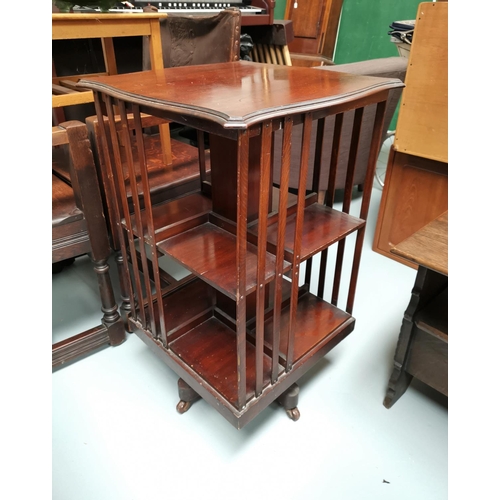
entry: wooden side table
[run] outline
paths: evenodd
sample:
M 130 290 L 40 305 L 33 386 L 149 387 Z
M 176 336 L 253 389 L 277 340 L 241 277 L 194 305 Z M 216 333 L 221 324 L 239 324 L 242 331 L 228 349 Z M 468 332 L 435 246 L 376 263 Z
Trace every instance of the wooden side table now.
M 151 67 L 154 70 L 163 69 L 163 62 L 159 23 L 160 19 L 167 17 L 167 14 L 149 13 L 122 14 L 100 13 L 79 14 L 81 13 L 60 14 L 54 13 L 52 17 L 52 40 L 72 39 L 101 38 L 107 76 L 117 74 L 117 68 L 113 44 L 113 37 L 136 36 L 148 36 L 149 44 Z M 53 77 L 52 85 L 53 89 L 52 102 L 53 108 L 93 102 L 93 92 L 88 90 L 84 91 L 76 87 L 77 80 L 89 74 L 60 77 Z M 169 124 L 160 124 L 160 132 L 165 161 L 168 165 L 172 163 Z
M 443 394 L 448 396 L 448 210 L 395 247 L 393 253 L 418 265 L 418 272 L 409 305 L 405 312 L 394 359 L 394 366 L 383 405 L 390 408 L 406 390 L 413 377 L 415 377 Z

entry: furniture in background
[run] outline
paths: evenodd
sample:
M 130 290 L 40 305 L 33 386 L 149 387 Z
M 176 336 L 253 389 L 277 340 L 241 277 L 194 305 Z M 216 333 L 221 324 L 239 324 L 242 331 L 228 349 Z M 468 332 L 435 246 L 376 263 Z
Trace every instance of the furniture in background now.
M 159 137 L 155 131 L 158 124 L 170 122 L 168 120 L 143 114 L 139 125 L 143 127 L 145 148 L 148 153 L 149 192 L 153 203 L 157 204 L 197 190 L 203 185 L 205 190 L 209 189 L 210 169 L 210 153 L 206 146 L 205 134 L 181 123 L 171 123 L 171 141 L 172 161 L 171 165 L 166 165 L 162 158 Z M 164 67 L 185 66 L 235 61 L 239 59 L 240 26 L 241 12 L 237 9 L 226 9 L 213 16 L 172 15 L 160 21 L 160 35 Z M 103 134 L 109 134 L 109 123 L 104 119 L 104 129 L 100 126 L 97 115 L 86 118 L 87 125 L 104 192 L 107 217 L 112 237 L 112 246 L 115 251 L 119 270 L 123 271 L 124 260 L 120 250 L 118 230 L 120 223 L 118 215 L 119 211 L 113 204 L 113 188 L 110 178 L 103 173 L 107 154 L 112 160 L 127 163 L 126 150 L 122 143 L 119 147 L 120 159 L 115 159 L 115 151 L 106 149 L 102 140 Z M 121 312 L 125 321 L 130 312 L 130 300 L 126 287 L 122 286 L 122 299 Z M 149 41 L 146 37 L 143 44 L 143 71 L 150 68 Z M 124 175 L 129 202 L 132 203 L 132 193 L 129 179 L 135 179 L 126 171 Z M 140 173 L 140 163 L 138 151 L 134 148 L 133 161 L 136 175 Z M 166 286 L 175 280 L 164 271 L 161 278 Z M 132 117 L 127 117 L 129 129 L 134 130 L 137 125 Z
M 77 121 L 69 121 L 52 128 L 52 263 L 59 263 L 88 253 L 93 262 L 101 298 L 103 315 L 101 324 L 93 328 L 52 345 L 52 367 L 58 367 L 91 352 L 100 346 L 108 344 L 115 346 L 125 341 L 125 330 L 119 314 L 109 274 L 108 258 L 111 252 L 98 181 L 85 124 Z M 69 173 L 70 183 L 60 177 L 57 172 L 62 169 Z
M 299 419 L 297 380 L 355 328 L 352 313 L 375 167 L 382 135 L 386 103 L 391 89 L 403 87 L 402 81 L 240 61 L 200 66 L 166 68 L 162 79 L 154 72 L 81 79 L 78 85 L 96 91 L 96 108 L 101 132 L 109 126 L 109 134 L 101 134 L 104 148 L 120 159 L 119 136 L 123 140 L 126 161 L 111 161 L 107 154 L 104 166 L 112 187 L 120 247 L 130 266 L 123 266 L 132 307 L 128 322 L 136 333 L 180 378 L 178 411 L 184 412 L 196 398 L 202 397 L 238 429 L 243 427 L 275 400 L 283 405 L 292 419 Z M 309 149 L 321 149 L 321 140 L 310 141 L 314 121 L 323 132 L 326 117 L 334 114 L 339 125 L 345 113 L 354 109 L 357 117 L 370 104 L 377 104 L 361 210 L 357 215 L 350 214 L 352 193 L 346 189 L 341 212 L 317 202 L 317 181 L 313 185 L 315 192 L 306 194 L 307 170 L 314 169 L 314 179 L 320 179 L 320 161 L 308 166 Z M 148 157 L 140 121 L 145 114 L 183 123 L 210 134 L 211 179 L 197 191 L 154 205 L 150 195 Z M 303 126 L 299 182 L 296 197 L 288 193 L 288 181 L 293 128 Z M 170 257 L 190 273 L 184 278 L 164 285 L 160 257 Z M 272 149 L 275 141 L 280 141 L 281 175 L 280 189 L 272 189 Z M 328 197 L 332 198 L 339 139 L 337 126 L 331 154 Z M 345 242 L 349 234 L 355 238 L 350 276 L 345 279 Z M 310 288 L 312 257 L 322 254 L 316 290 Z M 336 249 L 336 266 L 331 282 L 326 275 L 328 248 Z M 361 121 L 356 119 L 350 139 L 355 143 L 360 132 Z M 140 171 L 130 167 L 136 149 Z M 136 124 L 133 134 L 126 114 L 131 113 Z M 341 289 L 343 282 L 346 306 L 340 308 Z M 349 161 L 349 178 L 353 178 L 354 161 Z M 284 130 L 282 139 L 272 138 L 278 130 Z
M 446 212 L 391 249 L 393 253 L 418 265 L 418 271 L 410 302 L 405 312 L 394 358 L 394 366 L 383 405 L 389 408 L 401 397 L 414 377 L 447 396 L 448 392 L 448 211 Z
M 228 8 L 215 15 L 171 15 L 159 21 L 160 38 L 162 49 L 163 67 L 167 68 L 172 67 L 235 61 L 240 59 L 241 11 L 235 8 Z M 145 37 L 143 45 L 143 70 L 151 70 L 150 49 L 150 40 Z
M 335 189 L 351 189 L 355 185 L 362 189 L 367 173 L 376 106 L 372 105 L 359 110 L 356 115 L 354 111 L 345 113 L 341 130 L 339 156 L 335 181 Z M 318 71 L 328 71 L 387 78 L 396 78 L 404 82 L 407 68 L 407 59 L 400 57 L 390 57 L 340 65 L 313 67 Z M 322 165 L 318 188 L 322 193 L 326 192 L 329 181 L 328 177 L 329 163 L 334 137 L 335 117 L 331 116 L 326 118 L 324 125 L 325 129 L 321 160 Z M 292 145 L 292 153 L 289 186 L 294 189 L 298 188 L 300 160 L 299 152 L 302 130 L 302 126 L 294 127 Z M 401 94 L 401 88 L 390 89 L 383 125 L 383 132 L 380 147 L 384 141 Z M 279 141 L 274 148 L 275 165 L 273 181 L 276 186 L 280 184 L 279 151 Z M 353 143 L 351 139 L 354 123 L 360 127 L 359 137 Z M 311 169 L 308 174 L 307 189 L 313 189 L 313 175 Z M 313 164 L 315 151 L 311 150 L 309 154 L 309 163 Z M 312 140 L 316 141 L 316 122 L 312 130 Z M 347 173 L 350 169 L 353 173 L 353 179 L 347 179 Z M 357 148 L 355 153 L 349 150 L 354 144 Z M 276 136 L 281 137 L 283 131 L 277 131 Z M 349 161 L 355 162 L 355 167 L 349 166 Z
M 60 14 L 56 13 L 52 15 L 52 40 L 101 38 L 102 44 L 106 74 L 118 74 L 113 41 L 113 37 L 144 36 L 149 40 L 149 55 L 153 69 L 161 69 L 163 65 L 159 28 L 159 20 L 165 18 L 167 14 L 149 13 L 131 14 L 92 13 L 88 14 L 82 13 Z M 58 77 L 53 74 L 52 83 L 52 109 L 93 102 L 92 92 L 78 89 L 76 83 L 82 75 L 77 75 Z M 164 159 L 167 164 L 171 164 L 171 154 L 169 124 L 161 124 L 160 131 Z
M 391 252 L 392 248 L 448 209 L 448 2 L 425 2 L 420 4 L 417 13 L 404 90 L 403 90 L 394 143 L 390 152 L 372 250 L 416 269 L 416 265 Z
M 285 11 L 285 19 L 293 21 L 294 39 L 289 45 L 293 65 L 310 67 L 332 64 L 333 57 L 342 8 L 343 0 L 322 0 L 313 2 L 302 0 L 287 0 Z
M 292 21 L 275 21 L 273 25 L 269 26 L 264 26 L 242 27 L 242 33 L 250 36 L 253 44 L 253 46 L 249 56 L 252 61 L 257 62 L 291 66 L 292 63 L 288 46 L 294 38 Z

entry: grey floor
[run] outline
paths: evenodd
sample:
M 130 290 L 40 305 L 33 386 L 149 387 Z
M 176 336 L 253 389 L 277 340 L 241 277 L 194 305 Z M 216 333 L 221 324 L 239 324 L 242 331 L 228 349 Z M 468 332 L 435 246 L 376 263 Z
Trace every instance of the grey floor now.
M 444 500 L 448 498 L 448 399 L 415 380 L 401 399 L 389 410 L 382 405 L 393 363 L 393 356 L 403 315 L 417 271 L 371 251 L 382 188 L 375 181 L 373 190 L 354 310 L 356 326 L 352 334 L 328 354 L 300 380 L 299 421 L 293 422 L 277 404 L 272 404 L 242 430 L 236 430 L 215 409 L 200 399 L 184 416 L 177 413 L 177 376 L 132 333 L 120 347 L 109 347 L 52 373 L 52 499 L 57 500 L 150 500 L 174 498 L 203 499 L 297 499 Z M 100 318 L 98 292 L 88 259 L 84 257 L 60 274 L 53 277 L 52 286 L 53 341 L 97 324 Z M 361 197 L 357 194 L 353 205 L 358 208 Z M 347 255 L 352 254 L 352 242 L 348 241 Z

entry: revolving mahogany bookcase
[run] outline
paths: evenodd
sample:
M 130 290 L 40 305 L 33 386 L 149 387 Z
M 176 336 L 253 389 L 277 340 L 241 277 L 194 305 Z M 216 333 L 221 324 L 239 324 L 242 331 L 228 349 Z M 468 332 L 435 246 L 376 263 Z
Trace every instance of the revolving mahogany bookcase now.
M 195 399 L 203 398 L 237 428 L 242 428 L 275 400 L 283 405 L 292 419 L 299 418 L 297 380 L 354 329 L 353 305 L 375 167 L 389 90 L 404 85 L 398 80 L 240 61 L 228 63 L 172 68 L 133 74 L 81 79 L 78 85 L 93 90 L 106 163 L 105 169 L 114 186 L 113 223 L 117 225 L 123 255 L 127 257 L 123 280 L 132 303 L 128 326 L 179 375 L 179 412 L 183 413 Z M 188 125 L 210 134 L 210 179 L 202 179 L 198 191 L 156 204 L 151 203 L 147 167 L 149 151 L 145 150 L 140 118 L 146 114 Z M 369 165 L 359 215 L 350 215 L 354 167 L 364 108 L 376 106 Z M 348 179 L 341 211 L 333 208 L 336 163 L 344 112 L 356 110 L 352 128 Z M 292 194 L 288 189 L 293 126 L 303 126 L 298 190 Z M 353 233 L 355 239 L 345 309 L 338 306 L 346 238 Z M 316 201 L 322 154 L 330 154 L 329 188 L 322 206 Z M 166 272 L 160 260 L 166 254 L 190 272 L 181 280 L 164 279 Z M 281 180 L 279 188 L 272 183 L 274 141 L 281 141 Z M 332 151 L 322 151 L 325 120 L 335 120 Z M 331 281 L 326 274 L 329 246 L 337 259 Z M 306 191 L 307 169 L 313 168 L 313 188 Z M 138 160 L 141 168 L 134 178 L 128 165 Z M 320 253 L 319 269 L 313 273 L 312 257 Z M 310 147 L 317 151 L 312 165 L 308 164 Z M 313 126 L 318 131 L 314 144 L 310 140 Z M 311 289 L 312 276 L 318 277 L 318 285 Z M 132 127 L 126 113 L 132 113 L 135 123 Z M 127 202 L 127 192 L 131 192 L 132 203 Z

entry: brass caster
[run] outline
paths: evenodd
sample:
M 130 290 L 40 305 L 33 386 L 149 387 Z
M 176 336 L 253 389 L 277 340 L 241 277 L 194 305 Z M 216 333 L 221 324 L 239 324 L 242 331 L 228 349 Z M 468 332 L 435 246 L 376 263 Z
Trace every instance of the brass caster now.
M 181 414 L 185 413 L 191 407 L 192 403 L 193 402 L 184 401 L 180 400 L 176 407 L 177 412 Z
M 294 407 L 296 408 L 286 410 L 288 417 L 294 421 L 297 421 L 300 417 L 300 413 L 297 407 Z

